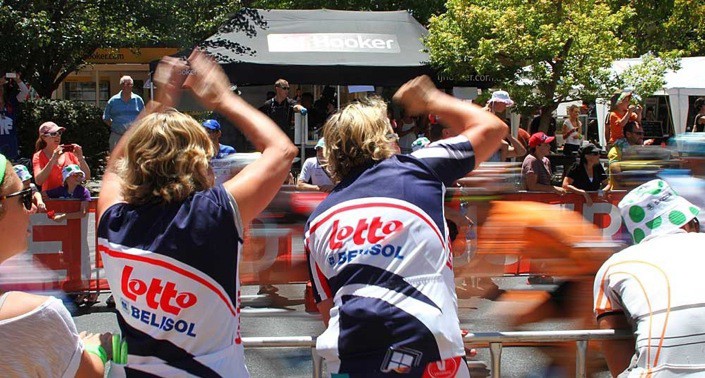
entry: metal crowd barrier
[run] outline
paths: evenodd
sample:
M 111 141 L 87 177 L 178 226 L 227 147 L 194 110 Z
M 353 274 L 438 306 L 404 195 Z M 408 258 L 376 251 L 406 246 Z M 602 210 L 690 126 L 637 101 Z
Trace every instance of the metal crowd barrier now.
M 581 378 L 586 377 L 586 365 L 587 345 L 589 340 L 613 340 L 633 337 L 632 333 L 626 330 L 608 330 L 577 330 L 555 331 L 524 331 L 502 332 L 488 332 L 470 333 L 463 337 L 466 344 L 482 344 L 488 344 L 491 356 L 491 377 L 496 378 L 501 377 L 501 358 L 503 343 L 538 343 L 561 342 L 577 342 L 576 361 L 576 377 Z M 311 348 L 313 364 L 313 378 L 322 378 L 322 364 L 323 360 L 315 351 L 316 338 L 311 336 L 302 336 L 300 337 L 243 337 L 243 344 L 245 348 L 265 347 L 288 347 Z M 525 348 L 531 345 L 520 345 Z

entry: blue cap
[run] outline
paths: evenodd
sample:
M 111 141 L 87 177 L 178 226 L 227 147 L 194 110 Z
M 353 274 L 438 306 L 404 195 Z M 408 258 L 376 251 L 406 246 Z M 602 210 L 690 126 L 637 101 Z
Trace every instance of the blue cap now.
M 324 138 L 320 138 L 315 147 L 315 149 L 321 148 L 325 148 L 325 142 Z
M 206 128 L 210 130 L 214 130 L 218 131 L 221 130 L 221 126 L 220 126 L 219 122 L 213 119 L 209 119 L 205 121 L 204 121 L 202 125 Z

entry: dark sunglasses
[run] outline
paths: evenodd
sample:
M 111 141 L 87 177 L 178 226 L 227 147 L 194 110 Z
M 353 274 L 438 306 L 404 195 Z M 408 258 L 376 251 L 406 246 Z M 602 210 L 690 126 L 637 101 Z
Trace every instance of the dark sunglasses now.
M 45 133 L 42 135 L 52 137 L 61 136 L 63 132 L 61 131 L 58 131 L 54 132 Z
M 284 90 L 288 90 L 291 88 L 287 86 L 288 87 L 279 87 Z
M 21 196 L 21 200 L 26 210 L 32 210 L 32 196 L 33 192 L 31 187 L 20 191 L 3 196 L 0 196 L 0 201 L 10 198 L 14 197 Z
M 388 133 L 387 135 L 386 133 L 386 138 L 391 142 L 397 142 L 399 139 L 399 137 L 397 133 Z

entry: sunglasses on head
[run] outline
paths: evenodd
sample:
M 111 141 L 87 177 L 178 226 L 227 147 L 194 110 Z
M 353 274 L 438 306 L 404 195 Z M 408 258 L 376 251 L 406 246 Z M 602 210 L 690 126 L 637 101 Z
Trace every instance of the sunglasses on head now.
M 57 131 L 55 132 L 51 132 L 45 133 L 42 135 L 52 137 L 61 136 L 63 132 L 61 131 Z
M 0 201 L 10 198 L 14 197 L 21 196 L 21 200 L 26 210 L 32 210 L 32 195 L 33 193 L 31 188 L 27 188 L 20 191 L 3 196 L 0 196 Z

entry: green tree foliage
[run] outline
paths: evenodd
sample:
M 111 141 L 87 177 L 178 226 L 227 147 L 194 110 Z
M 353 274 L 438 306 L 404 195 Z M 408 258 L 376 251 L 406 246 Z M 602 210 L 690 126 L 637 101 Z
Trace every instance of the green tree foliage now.
M 648 53 L 641 56 L 641 64 L 631 66 L 615 77 L 611 87 L 616 90 L 626 88 L 630 88 L 638 95 L 643 98 L 651 96 L 656 92 L 664 88 L 665 83 L 665 74 L 668 69 L 674 71 L 680 69 L 680 60 L 675 53 L 665 54 L 661 57 L 657 57 L 652 53 Z
M 538 0 L 534 1 L 514 0 L 449 0 L 446 5 L 448 9 L 445 14 L 431 19 L 428 41 L 432 63 L 445 73 L 457 79 L 470 79 L 475 72 L 495 77 L 517 102 L 520 112 L 527 115 L 538 109 L 542 110 L 541 129 L 546 129 L 552 112 L 559 102 L 580 98 L 594 97 L 604 90 L 609 78 L 609 68 L 613 60 L 630 55 L 633 49 L 615 34 L 623 22 L 634 12 L 627 6 L 614 11 L 602 0 Z
M 620 34 L 626 42 L 634 46 L 636 53 L 640 55 L 651 52 L 676 52 L 683 56 L 695 56 L 705 54 L 705 3 L 701 0 L 672 0 L 664 1 L 642 0 L 610 0 L 611 9 L 616 10 L 628 6 L 634 10 L 627 18 L 619 29 Z
M 85 60 L 98 48 L 165 46 L 188 48 L 211 33 L 234 12 L 239 9 L 239 0 L 122 0 L 118 1 L 102 0 L 3 0 L 0 4 L 0 30 L 5 37 L 0 58 L 0 70 L 22 72 L 24 80 L 28 81 L 40 96 L 48 98 L 65 78 L 85 64 Z
M 382 11 L 405 10 L 409 11 L 419 22 L 425 25 L 431 16 L 440 14 L 445 11 L 445 0 L 336 0 L 255 0 L 247 2 L 247 6 L 251 7 L 267 9 L 318 9 L 322 8 L 340 10 L 373 11 Z

